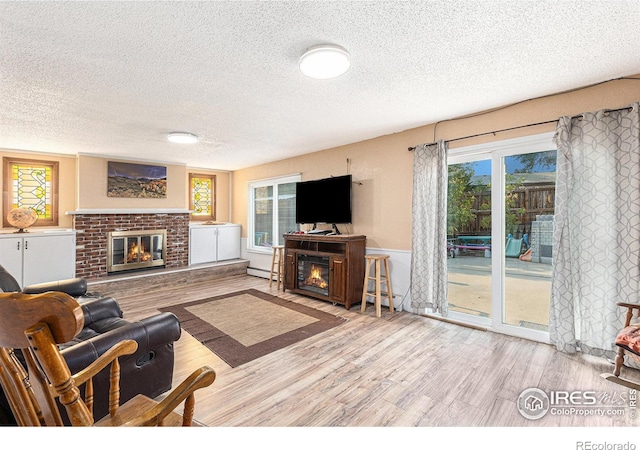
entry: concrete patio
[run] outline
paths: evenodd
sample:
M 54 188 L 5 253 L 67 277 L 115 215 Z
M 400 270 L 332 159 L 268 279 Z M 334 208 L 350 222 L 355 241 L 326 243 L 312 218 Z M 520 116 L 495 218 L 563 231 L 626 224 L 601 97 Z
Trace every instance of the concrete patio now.
M 521 261 L 516 258 L 505 258 L 505 283 L 506 323 L 544 331 L 548 330 L 549 303 L 551 284 L 551 265 L 539 263 Z M 491 269 L 492 257 L 460 254 L 454 258 L 448 258 L 448 297 L 450 310 L 483 317 L 490 317 L 491 311 Z

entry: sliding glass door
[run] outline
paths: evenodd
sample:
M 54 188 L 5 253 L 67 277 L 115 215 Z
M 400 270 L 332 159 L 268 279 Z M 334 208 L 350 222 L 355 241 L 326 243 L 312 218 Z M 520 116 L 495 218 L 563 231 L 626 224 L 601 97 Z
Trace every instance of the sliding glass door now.
M 481 325 L 489 325 L 492 309 L 491 195 L 491 160 L 482 155 L 478 157 L 458 158 L 461 162 L 449 164 L 448 169 L 447 233 L 448 265 L 448 297 L 450 312 L 466 315 L 465 320 Z
M 532 330 L 548 331 L 549 317 L 549 303 L 551 287 L 551 274 L 553 226 L 555 190 L 555 172 L 556 150 L 507 156 L 503 157 L 504 177 L 504 201 L 505 223 L 504 277 L 503 324 L 521 327 Z
M 548 342 L 548 328 L 555 187 L 555 161 L 556 153 L 550 134 L 484 145 L 451 150 L 449 155 L 448 214 L 447 226 L 448 242 L 448 296 L 450 316 L 455 319 L 514 335 Z

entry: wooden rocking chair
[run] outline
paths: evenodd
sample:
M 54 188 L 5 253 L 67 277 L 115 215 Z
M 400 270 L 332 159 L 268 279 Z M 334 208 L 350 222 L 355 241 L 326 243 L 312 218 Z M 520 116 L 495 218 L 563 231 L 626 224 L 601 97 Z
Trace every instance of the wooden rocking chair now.
M 624 327 L 617 337 L 615 342 L 618 347 L 617 353 L 615 359 L 615 367 L 613 373 L 605 373 L 601 375 L 604 379 L 626 387 L 632 389 L 640 390 L 640 381 L 636 381 L 620 377 L 621 370 L 625 360 L 625 355 L 640 362 L 640 323 L 631 324 L 635 312 L 636 318 L 640 318 L 640 304 L 626 303 L 617 303 L 618 306 L 627 308 Z
M 56 344 L 71 341 L 83 328 L 84 319 L 80 304 L 69 295 L 59 292 L 48 292 L 43 294 L 31 295 L 17 293 L 0 294 L 0 383 L 5 393 L 18 424 L 22 426 L 62 426 L 63 422 L 56 403 L 58 401 L 65 407 L 71 424 L 79 426 L 192 426 L 195 401 L 194 391 L 212 384 L 216 378 L 214 370 L 206 366 L 197 370 L 159 402 L 141 395 L 135 397 L 123 405 L 119 405 L 119 386 L 120 376 L 118 357 L 135 353 L 138 344 L 134 340 L 121 341 L 78 374 L 71 373 Z M 92 413 L 93 395 L 92 377 L 110 365 L 109 415 L 95 423 Z M 14 349 L 20 349 L 26 361 L 26 367 L 17 359 Z M 184 411 L 182 415 L 174 411 L 184 401 Z M 83 384 L 85 389 L 85 395 L 83 400 L 79 388 Z

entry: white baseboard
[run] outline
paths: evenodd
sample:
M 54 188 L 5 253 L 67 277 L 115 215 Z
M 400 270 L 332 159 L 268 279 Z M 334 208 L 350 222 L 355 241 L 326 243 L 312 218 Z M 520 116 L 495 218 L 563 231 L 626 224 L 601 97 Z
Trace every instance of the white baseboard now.
M 394 304 L 394 308 L 399 311 L 408 310 L 410 303 L 409 293 L 410 279 L 411 255 L 411 251 L 366 247 L 366 254 L 387 254 L 390 256 L 389 263 Z M 247 252 L 247 238 L 242 238 L 241 253 L 241 258 L 251 261 L 246 272 L 250 275 L 259 277 L 269 279 L 272 254 L 270 253 Z M 388 300 L 383 299 L 382 304 L 388 307 Z M 374 301 L 370 297 L 369 302 Z
M 366 254 L 385 254 L 389 255 L 389 264 L 391 284 L 393 295 L 394 310 L 400 311 L 409 309 L 410 301 L 408 297 L 410 282 L 411 251 L 366 247 Z M 388 300 L 384 299 L 380 302 L 384 305 L 388 307 Z M 373 299 L 369 297 L 368 302 L 372 303 Z

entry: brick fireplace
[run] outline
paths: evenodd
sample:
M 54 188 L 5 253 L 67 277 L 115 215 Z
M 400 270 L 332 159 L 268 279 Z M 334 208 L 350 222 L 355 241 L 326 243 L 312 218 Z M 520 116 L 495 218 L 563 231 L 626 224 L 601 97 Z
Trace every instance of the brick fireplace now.
M 142 268 L 161 267 L 165 267 L 167 233 L 166 230 L 145 230 L 139 231 L 136 230 L 132 231 L 116 231 L 108 232 L 107 253 L 107 273 L 136 270 Z
M 107 273 L 108 234 L 112 232 L 158 230 L 166 230 L 166 257 L 163 265 L 168 268 L 176 268 L 188 265 L 189 236 L 189 212 L 138 213 L 118 212 L 111 213 L 95 212 L 74 212 L 73 226 L 76 231 L 76 276 L 92 279 L 106 277 Z

